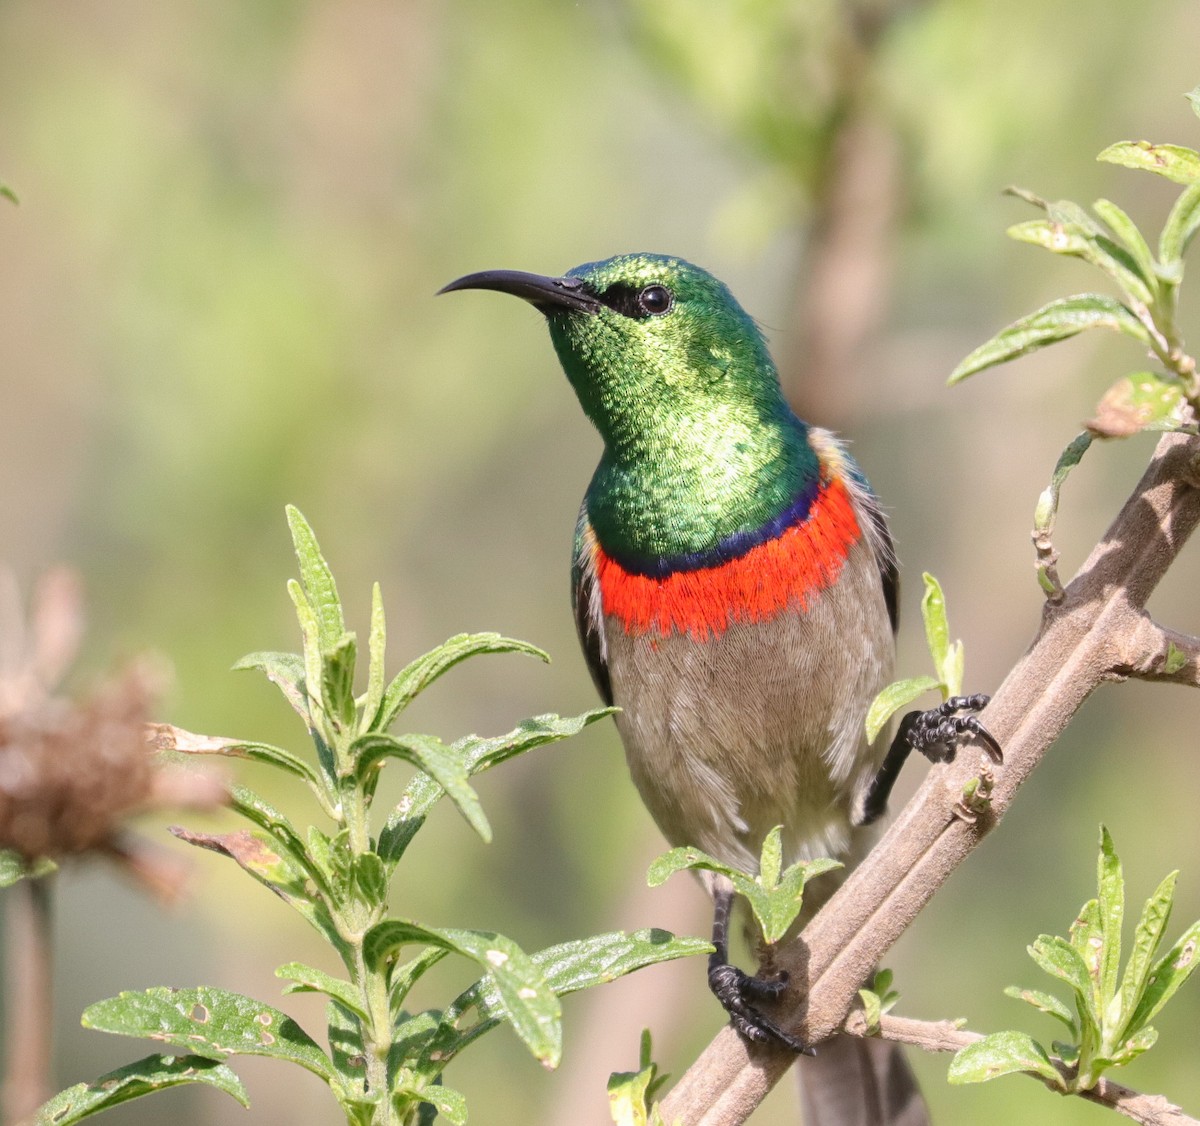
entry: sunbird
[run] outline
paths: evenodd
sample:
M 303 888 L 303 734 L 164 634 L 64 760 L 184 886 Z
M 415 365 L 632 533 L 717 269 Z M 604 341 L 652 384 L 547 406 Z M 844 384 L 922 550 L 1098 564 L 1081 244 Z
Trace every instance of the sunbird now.
M 863 473 L 833 433 L 799 420 L 787 403 L 763 334 L 722 282 L 681 258 L 638 252 L 576 267 L 560 278 L 499 269 L 462 276 L 441 290 L 491 289 L 523 298 L 544 315 L 561 366 L 604 446 L 580 510 L 573 543 L 572 600 L 579 638 L 595 684 L 614 714 L 632 778 L 650 813 L 671 845 L 694 845 L 739 870 L 756 873 L 764 837 L 781 825 L 785 864 L 828 856 L 853 863 L 864 855 L 902 763 L 914 747 L 938 762 L 951 757 L 956 739 L 968 734 L 996 746 L 975 714 L 987 697 L 953 697 L 936 710 L 906 714 L 890 747 L 868 745 L 864 723 L 870 702 L 892 677 L 898 594 L 897 565 L 886 518 Z M 808 1122 L 869 1125 L 926 1122 L 924 1105 L 905 1059 L 892 1043 L 840 1036 L 804 1062 Z M 727 878 L 703 873 L 715 907 L 708 982 L 742 1036 L 806 1052 L 808 1047 L 760 1010 L 783 993 L 787 979 L 770 971 L 752 977 L 728 962 L 728 930 L 734 892 Z

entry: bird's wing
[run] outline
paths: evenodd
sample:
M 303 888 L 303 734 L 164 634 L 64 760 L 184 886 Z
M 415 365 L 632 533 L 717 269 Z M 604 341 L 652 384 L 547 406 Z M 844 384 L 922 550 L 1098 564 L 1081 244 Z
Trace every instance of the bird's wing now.
M 607 649 L 603 627 L 603 613 L 600 590 L 594 562 L 596 543 L 589 519 L 585 502 L 581 507 L 576 527 L 572 572 L 572 605 L 580 643 L 593 680 L 604 702 L 612 706 L 613 697 L 607 657 Z
M 874 531 L 872 542 L 877 545 L 875 550 L 876 560 L 880 573 L 885 601 L 893 634 L 897 633 L 899 622 L 899 577 L 894 545 L 886 519 L 878 503 L 871 493 L 871 504 L 866 506 Z

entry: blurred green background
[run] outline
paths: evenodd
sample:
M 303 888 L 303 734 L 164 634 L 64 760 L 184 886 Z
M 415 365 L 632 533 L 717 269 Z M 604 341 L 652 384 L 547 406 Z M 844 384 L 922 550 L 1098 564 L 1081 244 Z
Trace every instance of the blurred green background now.
M 153 649 L 175 667 L 161 716 L 193 730 L 303 744 L 289 712 L 266 682 L 227 670 L 244 651 L 297 647 L 284 581 L 293 572 L 282 506 L 296 502 L 316 528 L 361 634 L 373 578 L 382 581 L 396 663 L 461 630 L 495 629 L 536 642 L 558 658 L 550 668 L 510 656 L 459 668 L 410 712 L 410 725 L 445 736 L 506 730 L 528 713 L 584 711 L 594 700 L 568 612 L 568 561 L 575 510 L 599 452 L 532 309 L 483 294 L 434 299 L 437 287 L 466 271 L 501 266 L 551 272 L 630 249 L 678 253 L 719 273 L 767 328 L 798 410 L 845 433 L 888 507 L 905 569 L 900 670 L 925 671 L 918 605 L 922 569 L 941 577 L 973 690 L 993 689 L 1033 636 L 1041 609 L 1028 537 L 1036 495 L 1101 389 L 1138 359 L 1118 338 L 1079 341 L 946 392 L 943 380 L 959 358 L 1001 325 L 1056 295 L 1097 286 L 1084 267 L 1005 240 L 1004 226 L 1033 215 L 999 190 L 1014 181 L 1052 198 L 1110 196 L 1155 231 L 1173 197 L 1170 184 L 1093 161 L 1109 141 L 1141 136 L 1196 145 L 1200 127 L 1181 94 L 1196 84 L 1200 8 L 1186 0 L 1097 5 L 1080 0 L 725 0 L 494 0 L 302 2 L 5 0 L 0 6 L 0 178 L 19 192 L 19 208 L 0 201 L 0 555 L 25 583 L 57 560 L 77 564 L 88 586 L 92 624 L 81 682 L 117 657 Z M 1039 932 L 1061 932 L 1091 892 L 1099 821 L 1112 829 L 1138 904 L 1169 868 L 1183 867 L 1176 932 L 1200 913 L 1195 695 L 1132 683 L 1096 693 L 994 836 L 941 893 L 892 954 L 905 1014 L 1056 1034 L 1000 989 L 1042 983 L 1023 949 Z M 627 780 L 616 734 L 607 723 L 481 780 L 497 841 L 488 848 L 446 807 L 416 845 L 395 908 L 432 924 L 497 928 L 531 949 L 591 932 L 652 924 L 705 934 L 708 906 L 693 883 L 643 890 L 645 863 L 663 847 Z M 103 866 L 72 871 L 60 882 L 57 1082 L 66 1085 L 145 1054 L 143 1047 L 79 1029 L 81 1008 L 125 988 L 205 982 L 276 1000 L 276 963 L 327 958 L 300 920 L 229 864 L 195 853 L 190 899 L 165 914 Z M 605 1077 L 635 1064 L 640 1028 L 653 1027 L 661 1065 L 677 1075 L 723 1021 L 697 962 L 656 969 L 566 1004 L 566 1064 L 546 1075 L 504 1029 L 469 1054 L 449 1076 L 484 1124 L 606 1123 Z M 112 1113 L 115 1123 L 335 1122 L 336 1109 L 312 1076 L 249 1060 L 250 1115 L 208 1092 L 176 1091 Z M 1153 445 L 1147 437 L 1095 449 L 1067 485 L 1058 539 L 1068 576 L 1124 499 Z M 967 1090 L 944 1086 L 944 1058 L 916 1061 L 939 1122 L 1101 1122 L 1104 1112 L 1015 1079 Z M 1120 1078 L 1198 1110 L 1200 1079 L 1191 1056 L 1200 992 L 1191 986 L 1159 1023 L 1164 1042 Z M 1197 631 L 1192 548 L 1151 603 L 1166 624 Z M 783 1083 L 754 1121 L 794 1122 L 794 1091 Z M 319 1037 L 320 1003 L 296 997 L 283 1005 Z M 246 772 L 295 815 L 306 811 L 270 779 Z M 148 825 L 161 848 L 188 851 Z

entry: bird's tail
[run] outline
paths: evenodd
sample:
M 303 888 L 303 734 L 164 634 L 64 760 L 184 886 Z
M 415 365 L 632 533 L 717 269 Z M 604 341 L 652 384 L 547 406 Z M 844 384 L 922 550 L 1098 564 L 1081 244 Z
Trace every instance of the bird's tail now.
M 929 1114 L 911 1068 L 900 1045 L 893 1042 L 842 1034 L 818 1045 L 814 1056 L 801 1056 L 797 1070 L 800 1078 L 804 1126 L 930 1126 Z

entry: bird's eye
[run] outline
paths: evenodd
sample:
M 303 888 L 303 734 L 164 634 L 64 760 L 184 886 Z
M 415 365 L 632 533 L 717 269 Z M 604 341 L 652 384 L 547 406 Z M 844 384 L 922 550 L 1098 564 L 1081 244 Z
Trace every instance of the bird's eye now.
M 638 296 L 638 302 L 642 310 L 649 315 L 661 315 L 667 313 L 672 307 L 674 298 L 672 292 L 664 286 L 655 284 L 648 286 L 642 290 Z

